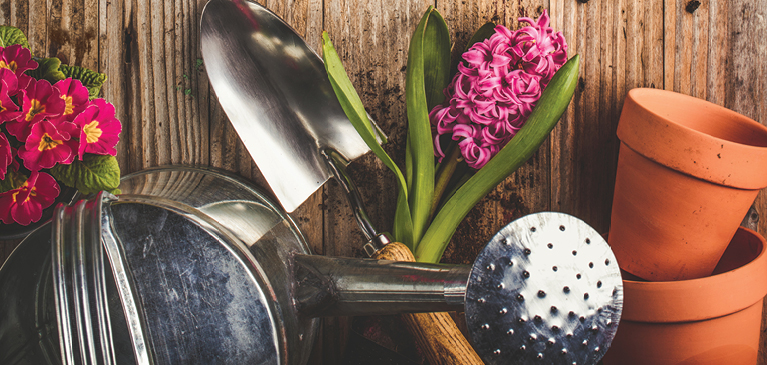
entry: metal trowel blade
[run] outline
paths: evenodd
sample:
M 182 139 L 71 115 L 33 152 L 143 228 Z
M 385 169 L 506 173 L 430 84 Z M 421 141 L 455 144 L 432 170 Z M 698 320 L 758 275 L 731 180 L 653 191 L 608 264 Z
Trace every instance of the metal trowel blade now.
M 329 148 L 338 152 L 348 160 L 353 160 L 370 150 L 345 115 L 328 80 L 322 60 L 290 26 L 272 12 L 256 3 L 240 0 L 211 0 L 205 7 L 201 19 L 201 49 L 209 79 L 224 110 L 247 149 L 283 207 L 290 213 L 318 189 L 332 174 L 320 152 Z

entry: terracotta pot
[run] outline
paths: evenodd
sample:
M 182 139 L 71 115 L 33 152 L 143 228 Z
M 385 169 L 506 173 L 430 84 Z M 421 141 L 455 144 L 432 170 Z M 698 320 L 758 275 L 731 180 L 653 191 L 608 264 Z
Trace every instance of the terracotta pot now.
M 660 282 L 635 281 L 624 278 L 624 306 L 620 324 L 610 349 L 604 357 L 604 364 L 756 364 L 759 348 L 760 330 L 763 298 L 767 293 L 767 256 L 765 249 L 767 243 L 762 236 L 751 230 L 741 227 L 735 235 L 712 276 L 691 280 Z
M 739 114 L 704 100 L 668 91 L 653 89 L 632 89 L 626 98 L 617 131 L 621 142 L 612 211 L 609 241 L 622 268 L 631 273 L 647 280 L 662 281 L 698 278 L 710 275 L 760 189 L 767 186 L 767 127 Z

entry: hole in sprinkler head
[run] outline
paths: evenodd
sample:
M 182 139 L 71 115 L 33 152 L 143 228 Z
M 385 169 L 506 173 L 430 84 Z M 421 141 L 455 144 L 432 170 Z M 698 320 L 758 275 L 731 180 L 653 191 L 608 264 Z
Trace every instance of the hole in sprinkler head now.
M 589 264 L 589 268 L 593 268 L 594 266 L 593 262 L 590 262 Z
M 495 349 L 493 353 L 496 355 L 499 355 L 501 352 L 501 350 L 499 349 Z
M 557 266 L 553 266 L 552 269 L 555 273 L 558 269 L 558 267 Z
M 585 322 L 585 318 L 586 320 L 585 316 L 580 316 L 579 318 L 580 322 Z
M 537 294 L 539 298 L 543 298 L 547 295 L 546 294 L 543 290 L 539 290 Z
M 538 323 L 541 323 L 542 321 L 542 317 L 538 315 L 534 316 L 534 321 Z
M 523 271 L 522 276 L 526 279 L 530 277 L 530 273 L 527 271 Z
M 572 253 L 573 256 L 576 256 L 577 255 L 577 251 L 575 250 L 573 250 Z
M 526 255 L 530 255 L 531 254 L 531 250 L 529 248 L 525 248 L 524 250 L 524 254 Z
M 526 346 L 525 345 L 521 345 L 523 346 L 520 346 L 519 350 L 521 351 L 525 351 L 526 350 Z
M 530 230 L 532 232 L 536 232 L 536 227 L 531 227 Z
M 526 322 L 526 319 L 523 317 L 519 317 L 518 319 L 518 323 L 522 324 Z
M 599 280 L 597 283 L 597 288 L 601 288 L 602 284 L 601 280 L 600 282 Z
M 565 293 L 569 293 L 570 292 L 570 288 L 568 286 L 564 286 L 563 289 L 563 290 Z
M 517 300 L 521 302 L 524 301 L 524 296 L 522 294 L 518 294 L 517 296 Z
M 553 313 L 557 313 L 558 310 L 556 306 L 551 306 L 550 308 L 550 312 Z
M 591 242 L 589 238 L 586 238 L 585 241 L 586 244 L 590 244 Z
M 543 359 L 543 355 L 542 353 L 538 353 L 536 358 L 539 360 L 542 360 Z
M 535 334 L 530 334 L 529 338 L 528 339 L 529 342 L 533 342 L 537 340 L 537 335 Z
M 610 261 L 609 259 L 605 259 L 605 265 L 609 265 Z
M 553 245 L 552 243 L 548 243 L 547 246 L 549 249 L 553 249 Z
M 583 298 L 584 296 L 584 300 L 588 300 L 589 299 L 589 295 L 588 293 L 584 293 Z
M 565 227 L 564 225 L 560 225 L 559 227 L 560 231 L 565 231 Z
M 559 332 L 560 328 L 557 326 L 555 325 L 551 327 L 552 331 L 555 332 Z
M 580 273 L 578 273 L 577 275 L 576 273 L 576 278 L 578 279 L 582 279 L 580 278 L 582 277 Z

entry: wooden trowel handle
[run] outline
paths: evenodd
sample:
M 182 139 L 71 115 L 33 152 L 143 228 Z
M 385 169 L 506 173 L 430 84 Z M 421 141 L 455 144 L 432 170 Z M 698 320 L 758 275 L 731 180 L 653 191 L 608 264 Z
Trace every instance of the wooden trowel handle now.
M 472 364 L 483 365 L 482 361 L 462 334 L 449 314 L 445 312 L 437 312 L 433 313 L 415 313 L 402 315 L 403 320 L 430 364 L 437 365 Z M 377 259 L 415 262 L 414 256 L 404 244 L 397 242 L 388 244 L 372 256 Z

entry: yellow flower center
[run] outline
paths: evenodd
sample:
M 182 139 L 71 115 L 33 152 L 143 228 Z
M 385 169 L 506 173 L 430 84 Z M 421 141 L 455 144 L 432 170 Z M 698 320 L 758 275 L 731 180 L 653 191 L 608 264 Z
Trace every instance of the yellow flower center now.
M 85 134 L 87 143 L 92 143 L 97 142 L 102 134 L 102 129 L 98 128 L 99 122 L 95 120 L 88 124 L 83 127 L 83 131 Z
M 26 181 L 18 190 L 11 195 L 12 197 L 12 201 L 18 203 L 24 203 L 22 202 L 18 202 L 17 200 L 17 196 L 19 193 L 27 188 L 28 184 Z M 29 201 L 31 197 L 33 197 L 37 195 L 36 191 L 36 187 L 32 187 L 30 193 L 24 201 L 24 202 L 28 202 Z
M 62 99 L 64 100 L 66 105 L 65 108 L 63 115 L 69 115 L 73 113 L 74 106 L 73 104 L 73 100 L 72 96 L 62 95 Z
M 46 106 L 42 104 L 39 100 L 35 99 L 31 99 L 30 102 L 30 108 L 25 118 L 26 122 L 31 122 L 37 114 L 38 114 L 42 113 L 46 111 Z
M 6 108 L 2 105 L 2 101 L 0 101 L 0 112 L 4 112 L 8 109 Z
M 63 144 L 63 140 L 55 140 L 50 137 L 47 133 L 44 133 L 41 139 L 39 144 L 38 149 L 41 152 L 51 149 L 55 148 L 59 145 Z
M 11 62 L 7 64 L 4 60 L 0 60 L 0 68 L 4 68 L 9 69 L 14 72 L 16 71 L 17 67 L 18 67 L 16 62 L 15 61 L 11 61 Z

